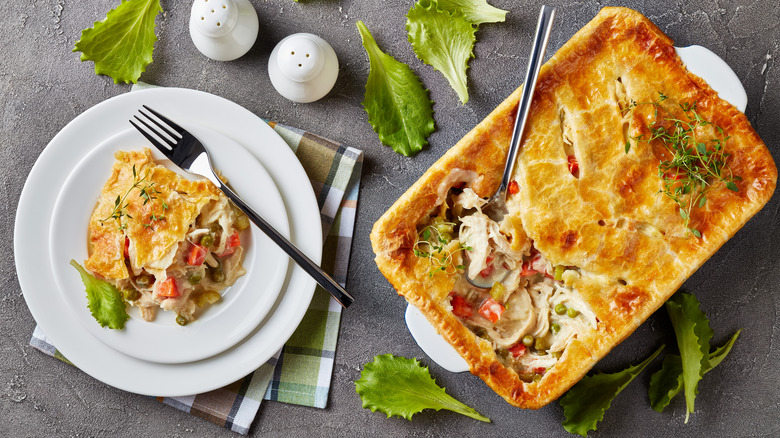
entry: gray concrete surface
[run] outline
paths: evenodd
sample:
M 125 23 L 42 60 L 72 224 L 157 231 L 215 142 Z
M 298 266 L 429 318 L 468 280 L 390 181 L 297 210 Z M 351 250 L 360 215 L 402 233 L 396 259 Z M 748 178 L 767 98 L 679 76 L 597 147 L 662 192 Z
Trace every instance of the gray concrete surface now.
M 365 150 L 366 160 L 348 287 L 358 300 L 344 315 L 328 409 L 322 410 L 266 402 L 249 433 L 253 436 L 564 436 L 562 410 L 556 403 L 537 411 L 523 411 L 506 404 L 475 376 L 451 374 L 427 360 L 402 323 L 405 301 L 397 296 L 375 267 L 368 237 L 373 222 L 439 157 L 520 83 L 539 5 L 537 1 L 491 0 L 495 5 L 511 10 L 506 23 L 482 26 L 468 76 L 471 101 L 462 106 L 442 76 L 414 58 L 404 30 L 405 15 L 413 1 L 317 0 L 251 0 L 260 15 L 261 36 L 250 53 L 236 62 L 211 62 L 195 50 L 186 31 L 190 2 L 163 0 L 154 60 L 141 80 L 161 85 L 195 88 L 232 99 L 260 116 L 304 128 Z M 89 107 L 130 89 L 92 73 L 92 63 L 82 63 L 71 49 L 81 30 L 104 16 L 117 0 L 19 0 L 0 3 L 0 237 L 4 257 L 0 264 L 0 437 L 72 436 L 230 436 L 234 433 L 144 397 L 117 390 L 31 348 L 27 343 L 35 323 L 26 306 L 15 272 L 12 241 L 16 206 L 28 172 L 47 142 L 67 123 Z M 678 397 L 664 414 L 650 409 L 645 391 L 651 374 L 645 372 L 618 397 L 593 436 L 780 436 L 780 299 L 780 227 L 776 222 L 779 203 L 776 197 L 684 285 L 685 289 L 696 294 L 710 318 L 718 345 L 739 327 L 745 330 L 728 360 L 705 377 L 690 423 L 684 424 L 684 402 Z M 645 0 L 618 2 L 642 11 L 680 45 L 700 44 L 709 47 L 732 65 L 750 96 L 746 115 L 777 159 L 780 148 L 778 43 L 780 39 L 780 3 L 773 0 Z M 404 158 L 380 143 L 368 124 L 361 103 L 369 66 L 354 25 L 363 19 L 383 49 L 412 66 L 431 90 L 438 130 L 430 138 L 430 146 L 414 158 Z M 362 409 L 353 384 L 364 364 L 382 352 L 422 358 L 449 392 L 494 420 L 487 425 L 447 412 L 424 411 L 410 422 Z M 267 58 L 276 41 L 298 31 L 317 33 L 333 44 L 341 62 L 340 78 L 330 96 L 314 104 L 292 104 L 274 92 L 267 75 Z M 646 356 L 661 343 L 675 344 L 666 313 L 658 312 L 596 367 L 601 370 L 613 371 Z M 554 51 L 603 6 L 603 2 L 551 1 L 559 10 L 549 49 Z

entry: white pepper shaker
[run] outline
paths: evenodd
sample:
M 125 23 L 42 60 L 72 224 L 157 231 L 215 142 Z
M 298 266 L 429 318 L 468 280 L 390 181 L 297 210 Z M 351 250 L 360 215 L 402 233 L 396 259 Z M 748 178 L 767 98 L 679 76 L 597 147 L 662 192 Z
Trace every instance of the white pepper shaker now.
M 316 35 L 308 33 L 298 33 L 286 37 L 277 44 L 270 55 L 268 67 L 270 79 L 275 89 L 284 97 L 294 102 L 307 103 L 321 99 L 334 87 L 338 74 L 338 59 L 334 50 L 325 40 Z
M 259 24 L 257 13 L 248 0 L 195 0 L 192 5 L 189 27 L 192 40 L 198 50 L 207 57 L 219 61 L 228 61 L 236 59 L 247 53 L 254 44 L 258 36 Z

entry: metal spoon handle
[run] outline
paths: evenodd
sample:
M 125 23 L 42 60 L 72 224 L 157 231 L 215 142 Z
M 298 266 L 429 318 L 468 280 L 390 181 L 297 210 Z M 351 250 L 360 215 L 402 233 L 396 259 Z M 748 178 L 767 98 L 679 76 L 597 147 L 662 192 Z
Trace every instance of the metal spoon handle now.
M 541 9 L 539 17 L 532 49 L 529 59 L 528 67 L 518 106 L 518 110 L 505 167 L 498 193 L 502 203 L 505 202 L 507 190 L 515 169 L 517 156 L 520 148 L 520 142 L 524 130 L 540 70 L 548 43 L 556 8 L 544 5 Z

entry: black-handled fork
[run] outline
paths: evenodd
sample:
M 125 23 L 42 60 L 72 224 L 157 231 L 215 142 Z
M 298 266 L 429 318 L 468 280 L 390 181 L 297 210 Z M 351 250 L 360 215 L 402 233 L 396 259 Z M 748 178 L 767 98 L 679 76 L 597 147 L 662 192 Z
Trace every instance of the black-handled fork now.
M 200 141 L 192 134 L 177 124 L 147 106 L 142 106 L 157 118 L 152 117 L 139 108 L 142 117 L 134 114 L 135 119 L 147 129 L 144 129 L 132 120 L 129 122 L 142 134 L 163 154 L 175 164 L 188 173 L 210 180 L 249 217 L 251 221 L 284 251 L 325 289 L 346 309 L 355 299 L 328 275 L 323 270 L 269 224 L 251 208 L 231 189 L 218 178 L 214 169 L 208 152 Z

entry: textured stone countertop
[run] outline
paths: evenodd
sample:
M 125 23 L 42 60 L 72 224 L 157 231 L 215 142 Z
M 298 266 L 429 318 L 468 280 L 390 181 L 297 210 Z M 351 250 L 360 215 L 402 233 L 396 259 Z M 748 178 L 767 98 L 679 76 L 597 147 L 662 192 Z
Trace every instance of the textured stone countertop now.
M 377 270 L 368 238 L 373 222 L 439 157 L 501 102 L 522 80 L 540 2 L 492 0 L 495 5 L 511 11 L 505 23 L 482 25 L 468 73 L 470 101 L 464 106 L 442 76 L 416 59 L 406 38 L 405 15 L 413 1 L 321 0 L 251 0 L 260 17 L 260 39 L 242 59 L 227 63 L 211 61 L 195 50 L 188 33 L 190 2 L 163 0 L 153 61 L 140 80 L 158 85 L 195 88 L 230 99 L 260 116 L 315 132 L 365 150 L 365 164 L 347 286 L 358 300 L 344 315 L 327 410 L 265 402 L 250 432 L 251 436 L 565 436 L 562 408 L 556 403 L 534 412 L 511 407 L 472 374 L 451 374 L 427 359 L 405 328 L 403 316 L 406 305 Z M 105 16 L 118 0 L 19 0 L 0 3 L 0 167 L 0 243 L 6 256 L 0 266 L 0 437 L 72 436 L 233 436 L 233 432 L 158 403 L 154 399 L 117 390 L 66 364 L 42 354 L 28 345 L 35 323 L 27 307 L 16 276 L 13 253 L 13 226 L 19 197 L 29 171 L 51 138 L 76 116 L 92 106 L 130 89 L 93 73 L 93 64 L 79 62 L 79 54 L 71 51 L 80 31 Z M 780 436 L 780 227 L 777 223 L 778 200 L 775 196 L 768 205 L 683 285 L 697 296 L 711 321 L 717 346 L 739 327 L 745 329 L 730 356 L 704 379 L 689 423 L 684 425 L 684 399 L 679 396 L 663 414 L 650 409 L 646 391 L 651 372 L 643 373 L 615 399 L 594 436 Z M 780 146 L 780 70 L 775 62 L 780 54 L 780 3 L 774 0 L 742 0 L 630 1 L 618 2 L 643 12 L 681 46 L 697 44 L 708 47 L 729 62 L 748 92 L 747 116 L 777 160 Z M 363 19 L 382 48 L 417 71 L 435 102 L 436 132 L 429 137 L 430 145 L 412 159 L 401 156 L 379 142 L 361 105 L 369 65 L 354 23 Z M 425 411 L 410 421 L 364 410 L 353 385 L 365 363 L 383 352 L 421 358 L 448 392 L 494 420 L 488 425 L 448 412 Z M 334 90 L 324 100 L 310 104 L 293 104 L 274 92 L 267 74 L 267 59 L 276 42 L 295 32 L 314 32 L 332 44 L 340 60 L 340 74 Z M 659 311 L 595 367 L 611 372 L 644 358 L 662 342 L 674 346 L 674 335 L 665 311 Z M 601 1 L 551 1 L 559 9 L 548 52 L 552 53 L 604 6 Z

